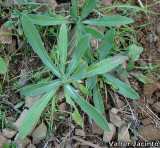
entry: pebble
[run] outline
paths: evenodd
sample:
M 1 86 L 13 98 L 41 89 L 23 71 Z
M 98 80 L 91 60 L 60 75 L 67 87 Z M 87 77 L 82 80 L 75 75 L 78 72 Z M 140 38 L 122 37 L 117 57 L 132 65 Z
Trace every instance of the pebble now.
M 116 127 L 111 123 L 109 123 L 110 131 L 111 132 L 104 131 L 103 136 L 103 142 L 111 142 L 109 141 L 113 140 L 114 136 L 115 138 L 116 132 Z
M 85 132 L 83 130 L 79 129 L 75 129 L 75 135 L 79 136 L 83 136 L 84 137 L 85 136 Z
M 32 143 L 34 144 L 38 144 L 41 140 L 45 139 L 47 131 L 47 128 L 44 123 L 41 123 L 33 132 L 31 135 L 33 138 Z
M 29 148 L 36 148 L 33 144 L 30 144 L 26 147 Z
M 109 112 L 109 115 L 111 123 L 113 123 L 116 127 L 120 127 L 123 123 L 121 118 L 120 115 L 116 114 L 113 114 L 111 110 L 112 110 L 112 108 Z
M 160 34 L 160 24 L 159 22 L 156 29 L 159 34 Z
M 157 112 L 155 113 L 160 113 L 160 102 L 157 102 L 153 104 L 152 107 L 153 111 Z
M 30 96 L 26 96 L 25 99 L 25 106 L 28 108 L 32 107 L 35 103 L 42 95 L 42 94 L 32 97 Z
M 4 128 L 6 129 L 3 129 L 2 133 L 5 137 L 9 139 L 13 138 L 16 134 L 17 132 L 12 130 L 8 128 Z
M 144 127 L 144 128 L 138 131 L 139 135 L 140 135 L 146 140 L 150 142 L 157 140 L 160 140 L 160 129 L 156 128 L 156 126 L 151 124 Z M 144 141 L 144 140 L 140 138 L 140 141 Z
M 27 109 L 24 109 L 20 116 L 16 121 L 16 122 L 12 124 L 17 127 L 19 129 L 23 120 L 25 117 L 28 111 Z
M 125 126 L 121 129 L 120 130 L 118 134 L 118 142 L 131 142 L 130 134 L 129 133 L 128 128 L 129 127 Z
M 0 44 L 11 44 L 12 42 L 12 35 L 6 34 L 4 33 L 0 33 Z M 13 32 L 10 30 L 8 30 L 8 26 L 6 26 L 3 24 L 0 29 L 0 31 L 11 33 Z
M 14 139 L 14 142 L 19 145 L 17 146 L 20 148 L 26 148 L 28 146 L 26 145 L 30 145 L 28 144 L 32 141 L 27 137 L 22 140 L 22 141 L 18 139 L 18 135 L 19 135 L 18 133 Z
M 91 129 L 93 134 L 98 135 L 99 135 L 99 136 L 103 134 L 104 130 L 101 128 L 100 127 L 94 120 L 93 122 L 92 129 Z

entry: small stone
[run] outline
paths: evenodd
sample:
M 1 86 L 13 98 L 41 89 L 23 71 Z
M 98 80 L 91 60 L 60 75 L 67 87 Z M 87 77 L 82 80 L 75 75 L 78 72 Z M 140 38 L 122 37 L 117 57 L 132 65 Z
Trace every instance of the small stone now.
M 94 120 L 93 122 L 92 129 L 91 129 L 93 134 L 98 135 L 102 135 L 104 131 L 101 127 L 100 129 L 100 127 Z
M 33 132 L 31 136 L 33 137 L 33 139 L 32 143 L 35 144 L 39 143 L 41 139 L 42 140 L 45 139 L 47 131 L 47 128 L 44 123 L 41 123 Z
M 30 96 L 26 96 L 25 101 L 25 106 L 29 108 L 33 106 L 36 102 L 42 95 L 41 93 L 40 95 L 32 97 Z
M 116 98 L 116 101 L 118 108 L 121 108 L 125 106 L 125 103 L 123 101 L 118 98 Z
M 0 134 L 0 148 L 3 148 L 3 143 L 4 145 L 7 141 L 7 137 L 6 139 L 2 134 L 1 132 Z
M 17 146 L 20 148 L 26 148 L 27 146 L 31 141 L 28 137 L 24 138 L 22 141 L 18 139 L 19 134 L 18 133 L 14 139 L 14 142 L 19 145 Z
M 106 110 L 109 110 L 113 107 L 109 104 L 107 104 L 105 107 Z
M 3 33 L 0 33 L 0 44 L 11 44 L 12 42 L 12 35 L 7 34 Z M 11 33 L 12 33 L 12 31 L 7 29 L 9 28 L 3 24 L 0 29 L 0 31 Z
M 120 128 L 120 132 L 118 134 L 118 142 L 131 142 L 130 135 L 128 129 L 127 125 L 126 127 L 125 125 L 121 130 Z
M 118 115 L 112 113 L 110 109 L 109 114 L 109 115 L 111 123 L 113 123 L 116 127 L 120 127 L 123 123 L 121 118 L 120 115 L 116 114 Z
M 153 120 L 150 118 L 148 117 L 144 119 L 143 118 L 142 122 L 144 126 L 151 124 Z
M 54 8 L 58 6 L 58 5 L 56 0 L 44 0 L 46 1 L 42 0 L 36 0 L 37 3 L 44 3 L 44 2 L 49 6 L 51 10 L 52 10 L 56 9 Z M 43 6 L 37 10 L 40 12 L 45 12 L 49 9 L 48 8 L 47 6 Z
M 109 1 L 103 0 L 99 0 L 101 7 L 108 7 L 112 6 L 112 3 Z
M 75 129 L 75 135 L 79 136 L 83 136 L 84 137 L 85 136 L 85 132 L 83 130 L 79 129 Z
M 151 124 L 144 127 L 144 128 L 138 131 L 139 135 L 141 135 L 145 140 L 150 142 L 158 140 L 160 140 L 160 129 L 156 128 L 156 126 Z M 144 140 L 140 138 L 141 141 L 145 141 Z
M 16 134 L 17 132 L 12 130 L 8 128 L 4 128 L 6 129 L 3 129 L 2 133 L 5 137 L 9 139 L 13 138 Z
M 66 109 L 66 103 L 62 103 L 59 105 L 59 109 L 63 111 L 67 110 Z
M 30 144 L 26 147 L 29 148 L 36 148 L 33 144 Z
M 118 113 L 118 109 L 116 108 L 112 108 L 110 111 L 115 115 Z
M 104 131 L 103 136 L 103 141 L 105 142 L 109 142 L 115 137 L 116 131 L 116 127 L 111 123 L 109 123 L 110 131 L 111 132 Z
M 12 43 L 11 44 L 7 46 L 7 48 L 9 52 L 9 53 L 13 54 L 16 50 L 16 46 L 17 42 L 16 39 L 12 39 Z
M 160 24 L 159 22 L 156 29 L 159 34 L 160 32 Z
M 17 127 L 19 129 L 23 120 L 26 115 L 28 111 L 27 109 L 24 109 L 20 116 L 15 123 L 12 124 Z
M 147 64 L 145 61 L 140 61 L 140 67 L 144 67 L 148 65 Z
M 155 113 L 160 113 L 160 102 L 157 102 L 153 104 L 152 107 L 153 111 L 157 112 Z

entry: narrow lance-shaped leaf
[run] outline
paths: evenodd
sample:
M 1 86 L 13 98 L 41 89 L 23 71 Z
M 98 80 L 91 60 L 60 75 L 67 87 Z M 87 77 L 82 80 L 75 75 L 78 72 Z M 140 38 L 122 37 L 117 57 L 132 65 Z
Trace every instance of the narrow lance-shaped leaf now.
M 72 21 L 67 21 L 69 20 L 63 17 L 57 18 L 41 15 L 32 15 L 28 14 L 27 16 L 31 19 L 34 24 L 45 26 L 58 25 L 64 24 L 75 23 Z
M 102 42 L 102 44 L 100 48 L 99 55 L 99 60 L 101 60 L 105 58 L 109 53 L 112 47 L 112 46 L 114 39 L 114 35 L 115 31 L 116 30 L 112 29 L 108 31 L 107 32 Z
M 65 95 L 66 101 L 67 103 L 74 107 L 75 111 L 71 114 L 73 119 L 76 123 L 82 127 L 83 127 L 83 121 L 79 113 L 79 112 L 71 98 L 65 90 Z
M 28 41 L 32 47 L 35 52 L 36 52 L 43 62 L 57 77 L 61 77 L 61 76 L 57 67 L 53 63 L 47 53 L 44 47 L 41 39 L 36 28 L 33 24 L 31 20 L 26 16 L 28 15 L 23 14 L 21 18 L 22 22 L 23 29 L 26 36 L 28 40 Z
M 7 64 L 6 63 L 0 55 L 0 73 L 3 74 L 7 72 Z
M 97 82 L 97 76 L 95 76 L 87 78 L 87 87 L 89 91 L 89 96 L 92 96 L 92 91 L 91 93 L 92 90 L 95 86 Z
M 43 82 L 35 84 L 32 84 L 22 88 L 23 90 L 21 92 L 22 95 L 29 96 L 35 96 L 39 94 L 42 94 L 56 87 L 61 84 L 61 81 L 57 80 L 52 80 L 54 81 L 47 82 Z
M 78 4 L 78 0 L 72 0 L 71 3 L 72 1 L 72 6 L 74 11 L 77 17 L 79 14 L 79 9 Z
M 73 20 L 76 21 L 77 21 L 77 17 L 73 9 L 74 8 L 70 8 L 70 14 Z
M 89 117 L 93 119 L 100 127 L 106 131 L 110 131 L 110 129 L 108 125 L 108 123 L 101 113 L 98 111 L 91 105 L 87 102 L 77 93 L 73 87 L 69 85 L 65 85 L 64 87 L 65 89 L 68 93 L 81 108 L 83 111 L 87 113 Z
M 86 62 L 84 63 L 79 67 L 75 73 L 74 72 L 72 76 L 68 78 L 67 82 L 72 82 L 77 81 L 83 78 L 86 71 L 87 67 L 88 66 Z
M 120 64 L 127 60 L 128 58 L 125 56 L 114 56 L 114 57 L 106 59 L 103 60 L 99 62 L 88 67 L 85 75 L 84 78 L 87 77 L 95 76 L 95 75 L 99 74 L 103 74 L 110 71 L 116 67 Z
M 97 83 L 93 89 L 93 97 L 95 108 L 102 114 L 104 114 L 105 113 L 104 108 L 104 106 L 101 94 L 100 95 L 100 91 L 98 85 Z
M 114 15 L 110 15 L 112 16 L 102 17 L 103 18 L 91 19 L 85 20 L 81 23 L 92 25 L 103 26 L 116 26 L 128 24 L 133 23 L 133 19 L 131 18 L 129 18 L 124 16 Z
M 71 73 L 72 75 L 72 73 L 77 66 L 80 60 L 84 54 L 84 53 L 86 50 L 89 43 L 90 37 L 90 36 L 91 35 L 87 34 L 83 36 L 82 37 L 80 41 L 79 41 L 77 46 L 75 50 L 75 52 L 73 56 L 73 58 L 70 63 L 68 67 L 66 72 L 67 74 L 68 77 Z
M 87 4 L 86 4 L 82 10 L 81 14 L 81 18 L 79 19 L 83 20 L 91 11 L 92 13 L 92 11 L 96 5 L 97 4 L 97 0 L 88 0 Z
M 93 28 L 82 25 L 81 24 L 81 28 L 82 32 L 86 33 L 90 33 L 92 37 L 93 38 L 102 39 L 103 38 L 103 34 L 97 30 Z
M 22 122 L 22 123 L 19 130 L 19 134 L 18 138 L 21 140 L 23 140 L 28 134 L 34 125 L 35 123 L 38 119 L 44 109 L 47 105 L 50 100 L 56 92 L 58 88 L 59 87 L 55 88 L 52 90 L 51 90 L 43 95 L 32 107 L 28 110 L 26 115 Z
M 65 70 L 67 56 L 67 52 L 68 42 L 67 43 L 68 39 L 67 34 L 67 29 L 65 24 L 64 23 L 61 27 L 59 35 L 58 46 L 60 57 L 60 63 L 61 69 L 64 74 Z
M 132 99 L 139 99 L 139 96 L 130 86 L 116 78 L 108 74 L 103 74 L 103 77 L 109 81 L 113 82 L 119 89 L 118 92 L 124 96 Z

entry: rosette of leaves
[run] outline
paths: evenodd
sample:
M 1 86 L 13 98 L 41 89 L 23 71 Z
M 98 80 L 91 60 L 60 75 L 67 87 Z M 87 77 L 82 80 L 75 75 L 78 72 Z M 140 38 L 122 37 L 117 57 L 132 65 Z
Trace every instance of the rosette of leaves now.
M 119 93 L 120 94 L 131 99 L 138 99 L 139 97 L 139 95 L 127 84 L 121 81 L 115 77 L 107 73 L 99 74 L 97 72 L 97 74 L 87 79 L 87 87 L 89 91 L 89 95 L 92 96 L 92 89 L 93 91 L 93 97 L 95 108 L 102 114 L 104 114 L 104 106 L 99 86 L 100 86 L 98 81 L 99 79 L 99 77 L 102 81 L 102 84 L 106 83 L 111 85 L 113 89 Z M 101 64 L 100 63 L 104 64 L 103 61 L 107 61 L 110 51 L 112 48 L 113 43 L 114 39 L 115 29 L 112 29 L 108 31 L 106 33 L 99 49 L 97 49 L 99 54 L 98 53 L 98 61 L 97 65 Z M 91 65 L 92 68 L 92 65 L 97 59 L 94 59 L 94 55 L 91 49 L 92 48 L 87 48 L 87 49 L 84 55 L 84 59 Z M 110 71 L 117 71 L 121 69 L 122 65 L 122 64 L 114 68 Z M 106 86 L 102 86 L 105 88 L 106 98 L 107 100 L 107 90 Z M 127 59 L 126 60 L 129 58 L 125 56 L 122 57 Z M 116 60 L 115 58 L 114 62 Z
M 103 34 L 97 30 L 87 26 L 86 25 L 105 26 L 117 26 L 122 25 L 129 24 L 133 22 L 133 19 L 124 16 L 116 15 L 112 15 L 104 17 L 101 17 L 93 19 L 86 19 L 86 18 L 93 10 L 95 8 L 98 1 L 99 0 L 84 0 L 84 3 L 81 9 L 81 11 L 79 11 L 78 2 L 78 0 L 72 0 L 72 6 L 70 9 L 70 14 L 71 18 L 69 21 L 68 19 L 58 15 L 55 15 L 55 17 L 51 17 L 42 15 L 28 15 L 28 16 L 32 21 L 35 25 L 36 24 L 44 26 L 57 25 L 64 24 L 62 23 L 68 24 L 73 23 L 71 24 L 76 24 L 76 30 L 77 36 L 79 36 L 86 33 L 90 33 L 93 38 L 103 38 Z
M 77 92 L 72 86 L 72 83 L 85 78 L 94 76 L 98 74 L 103 74 L 113 69 L 126 60 L 126 58 L 122 56 L 112 57 L 96 63 L 88 67 L 87 61 L 82 63 L 79 67 L 78 66 L 90 42 L 90 34 L 83 35 L 75 48 L 75 52 L 71 61 L 67 61 L 67 50 L 68 46 L 67 39 L 67 27 L 63 24 L 60 30 L 58 42 L 59 57 L 59 64 L 54 64 L 47 53 L 40 37 L 37 30 L 32 21 L 26 14 L 23 14 L 21 19 L 22 21 L 22 26 L 26 37 L 29 43 L 33 49 L 43 62 L 48 68 L 56 77 L 55 79 L 48 82 L 40 82 L 35 84 L 31 84 L 21 89 L 21 94 L 27 96 L 35 96 L 39 94 L 43 94 L 43 96 L 30 108 L 25 117 L 23 121 L 19 130 L 19 139 L 22 140 L 25 138 L 39 118 L 42 112 L 47 105 L 50 100 L 53 99 L 56 92 L 59 87 L 62 86 L 64 90 L 67 103 L 71 104 L 74 108 L 74 102 L 78 104 L 85 113 L 91 118 L 103 129 L 107 131 L 110 131 L 107 121 L 99 111 L 91 105 L 83 98 Z

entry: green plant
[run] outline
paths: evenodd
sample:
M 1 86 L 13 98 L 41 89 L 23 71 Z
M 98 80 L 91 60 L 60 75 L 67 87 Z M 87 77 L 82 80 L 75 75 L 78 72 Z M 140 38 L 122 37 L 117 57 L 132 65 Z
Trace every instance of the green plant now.
M 0 64 L 1 62 L 0 67 L 0 74 L 5 74 L 7 71 L 7 64 L 1 56 L 0 57 Z
M 46 26 L 55 25 L 59 25 L 64 23 L 66 24 L 73 23 L 71 24 L 76 24 L 76 36 L 78 37 L 86 33 L 90 33 L 93 38 L 103 38 L 103 35 L 97 30 L 87 26 L 85 26 L 85 24 L 87 25 L 106 26 L 115 26 L 128 24 L 133 22 L 133 19 L 123 16 L 115 15 L 103 17 L 92 19 L 84 19 L 92 12 L 96 5 L 98 0 L 85 0 L 80 12 L 79 11 L 78 4 L 78 0 L 72 0 L 72 8 L 70 8 L 70 12 L 71 20 L 69 20 L 61 16 L 55 15 L 55 17 L 50 17 L 42 15 L 27 15 L 32 21 L 35 24 Z
M 91 91 L 93 90 L 93 98 L 94 104 L 97 110 L 103 114 L 104 114 L 104 107 L 102 97 L 100 93 L 99 86 L 102 88 L 104 83 L 110 84 L 114 90 L 126 97 L 133 99 L 138 99 L 139 97 L 139 95 L 129 86 L 125 83 L 107 73 L 100 74 L 96 73 L 94 77 L 91 77 L 87 79 L 87 87 L 89 91 L 90 96 L 92 95 Z M 108 58 L 106 57 L 110 57 L 109 53 L 111 51 L 114 39 L 115 30 L 113 29 L 110 30 L 106 32 L 108 33 L 106 33 L 99 49 L 97 49 L 99 54 L 98 55 L 97 59 L 94 59 L 94 54 L 91 49 L 87 49 L 90 54 L 85 54 L 84 57 L 92 67 L 93 62 L 96 66 L 95 62 L 98 58 L 98 61 L 97 66 L 99 62 L 100 63 L 102 64 L 101 66 L 105 65 L 105 62 L 103 61 L 107 61 Z M 110 70 L 111 71 L 117 71 L 121 69 L 122 65 L 118 65 L 118 66 Z M 105 85 L 106 99 L 107 97 L 107 89 Z M 98 85 L 99 78 L 101 78 L 100 85 Z M 128 58 L 123 56 L 123 59 L 124 57 L 126 61 Z M 129 60 L 132 62 L 135 60 Z
M 57 90 L 60 86 L 63 86 L 65 94 L 66 100 L 69 104 L 75 107 L 74 102 L 73 103 L 72 98 L 82 109 L 84 111 L 104 130 L 109 131 L 109 127 L 107 122 L 101 113 L 81 97 L 76 91 L 70 84 L 79 80 L 99 74 L 103 74 L 106 72 L 110 71 L 126 60 L 126 57 L 122 56 L 118 56 L 102 60 L 99 62 L 88 67 L 86 62 L 84 62 L 78 67 L 80 61 L 88 46 L 89 46 L 90 34 L 83 35 L 76 47 L 75 52 L 71 61 L 70 61 L 68 67 L 67 57 L 67 45 L 68 47 L 67 38 L 67 27 L 63 24 L 60 30 L 58 42 L 59 57 L 56 58 L 59 59 L 59 64 L 55 65 L 49 57 L 43 45 L 40 37 L 37 30 L 32 21 L 26 14 L 23 14 L 21 18 L 25 36 L 35 52 L 36 52 L 43 62 L 53 74 L 57 76 L 57 79 L 47 82 L 43 82 L 35 84 L 32 84 L 23 88 L 21 92 L 22 95 L 33 96 L 44 93 L 44 95 L 30 108 L 21 125 L 19 132 L 19 139 L 23 140 L 29 132 L 36 121 L 37 121 L 43 110 L 51 99 L 53 98 Z

